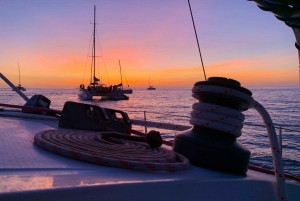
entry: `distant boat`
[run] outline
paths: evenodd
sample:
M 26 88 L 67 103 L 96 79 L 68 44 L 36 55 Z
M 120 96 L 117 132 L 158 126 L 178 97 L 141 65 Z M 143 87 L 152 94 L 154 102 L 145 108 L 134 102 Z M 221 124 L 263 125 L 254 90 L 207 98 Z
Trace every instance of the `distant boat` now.
M 156 88 L 152 86 L 150 86 L 146 89 L 149 90 L 156 90 Z
M 147 90 L 156 90 L 156 88 L 150 85 L 150 77 L 149 79 L 149 88 L 148 86 Z
M 93 26 L 94 24 L 93 37 L 92 58 L 91 73 L 90 84 L 85 88 L 84 84 L 81 84 L 78 93 L 78 97 L 82 100 L 92 100 L 94 96 L 98 96 L 102 99 L 113 100 L 128 100 L 129 98 L 128 96 L 124 95 L 124 94 L 120 88 L 121 84 L 108 87 L 104 84 L 99 83 L 100 79 L 97 78 L 95 73 L 96 59 L 95 53 L 96 49 L 95 43 L 96 23 L 95 19 L 96 17 L 96 6 L 94 6 L 94 21 Z
M 20 73 L 20 69 L 19 64 L 18 62 L 19 76 L 19 84 L 15 87 L 22 91 L 26 91 L 26 88 L 22 86 L 21 85 Z M 14 92 L 14 89 L 13 90 Z
M 122 83 L 121 89 L 124 94 L 132 94 L 133 92 L 133 91 L 129 86 L 127 80 L 126 81 L 128 86 L 128 88 L 126 89 L 123 88 L 122 71 L 121 64 L 120 63 L 120 59 L 119 61 L 120 71 L 121 81 L 121 85 Z M 124 78 L 126 79 L 126 77 Z

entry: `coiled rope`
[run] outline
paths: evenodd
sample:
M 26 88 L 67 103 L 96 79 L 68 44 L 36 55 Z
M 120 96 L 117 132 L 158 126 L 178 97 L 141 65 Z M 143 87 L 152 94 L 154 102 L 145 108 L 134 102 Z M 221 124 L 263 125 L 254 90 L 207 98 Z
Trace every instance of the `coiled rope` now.
M 285 185 L 285 179 L 283 169 L 281 153 L 274 125 L 268 113 L 262 105 L 256 101 L 249 95 L 240 91 L 230 88 L 218 86 L 204 85 L 199 86 L 193 86 L 192 92 L 196 94 L 203 92 L 215 93 L 232 96 L 247 102 L 249 103 L 250 107 L 256 109 L 262 118 L 267 128 L 270 144 L 272 152 L 273 161 L 277 184 L 277 188 L 279 200 L 287 200 Z M 204 103 L 200 103 L 202 102 L 193 104 L 193 110 L 191 114 L 190 124 L 198 126 L 212 128 L 218 130 L 231 134 L 237 137 L 241 136 L 242 123 L 245 117 L 242 113 L 237 110 L 213 104 Z
M 189 165 L 189 160 L 183 156 L 175 152 L 162 148 L 152 148 L 145 143 L 137 142 L 110 137 L 110 134 L 115 135 L 117 134 L 113 132 L 98 132 L 78 130 L 46 130 L 35 134 L 34 143 L 43 149 L 65 156 L 75 159 L 97 164 L 116 167 L 146 171 L 156 171 L 171 172 L 188 169 Z

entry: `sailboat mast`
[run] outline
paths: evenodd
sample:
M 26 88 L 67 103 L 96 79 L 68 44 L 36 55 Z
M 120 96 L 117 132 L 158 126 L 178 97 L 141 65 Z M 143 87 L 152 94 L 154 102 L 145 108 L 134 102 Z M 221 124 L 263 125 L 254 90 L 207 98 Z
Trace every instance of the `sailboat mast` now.
M 94 68 L 93 69 L 94 73 L 93 71 L 94 76 L 93 79 L 93 83 L 95 83 L 95 54 L 96 56 L 95 51 L 95 35 L 96 23 L 95 18 L 96 20 L 96 7 L 94 4 L 94 26 L 93 41 L 93 56 L 92 54 Z
M 20 76 L 20 72 L 19 61 L 18 63 L 19 75 L 19 87 L 21 85 Z
M 122 73 L 120 61 L 119 59 L 120 72 L 121 78 L 121 83 L 122 87 L 121 85 L 122 89 L 123 89 L 122 77 Z

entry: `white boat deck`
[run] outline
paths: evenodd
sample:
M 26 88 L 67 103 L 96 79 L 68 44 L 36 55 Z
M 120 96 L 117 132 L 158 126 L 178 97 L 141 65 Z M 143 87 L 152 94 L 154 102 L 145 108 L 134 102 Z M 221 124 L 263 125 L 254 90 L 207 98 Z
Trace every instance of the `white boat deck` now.
M 58 121 L 51 121 L 29 120 L 0 117 L 0 200 L 103 200 L 193 200 L 241 200 L 245 201 L 259 200 L 263 201 L 278 200 L 276 190 L 275 177 L 261 173 L 249 170 L 246 176 L 239 176 L 221 173 L 193 166 L 184 171 L 165 173 L 144 172 L 96 165 L 67 158 L 41 149 L 33 143 L 35 134 L 41 131 L 51 129 L 57 129 Z M 289 200 L 300 200 L 300 185 L 294 182 L 287 181 L 287 192 Z

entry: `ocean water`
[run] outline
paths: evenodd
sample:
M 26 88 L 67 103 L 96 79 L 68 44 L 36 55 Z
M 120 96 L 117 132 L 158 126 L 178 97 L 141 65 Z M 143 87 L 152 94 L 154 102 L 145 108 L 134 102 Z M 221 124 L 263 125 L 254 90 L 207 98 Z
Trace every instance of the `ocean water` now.
M 104 101 L 100 99 L 95 99 L 91 101 L 80 101 L 77 96 L 78 89 L 45 89 L 33 88 L 23 92 L 29 97 L 35 94 L 42 94 L 51 100 L 50 108 L 62 110 L 65 101 L 70 101 L 83 102 L 87 104 L 94 104 L 103 107 L 122 110 L 128 113 L 131 119 L 144 119 L 144 113 L 145 111 L 147 120 L 168 123 L 172 123 L 190 126 L 189 119 L 192 104 L 198 101 L 192 97 L 191 88 L 167 88 L 154 90 L 138 89 L 134 89 L 133 94 L 129 94 L 130 99 L 122 101 Z M 253 98 L 260 103 L 266 108 L 275 124 L 277 135 L 281 127 L 284 170 L 288 173 L 300 176 L 300 101 L 299 88 L 250 88 L 253 94 Z M 256 166 L 273 169 L 272 156 L 266 129 L 260 116 L 253 108 L 243 113 L 246 115 L 242 136 L 237 139 L 251 151 L 251 158 L 250 163 Z M 7 88 L 0 89 L 0 103 L 24 105 L 25 101 L 15 92 Z M 165 140 L 172 141 L 174 137 L 180 131 L 175 131 L 159 130 Z M 143 132 L 145 128 L 138 126 L 133 128 Z

